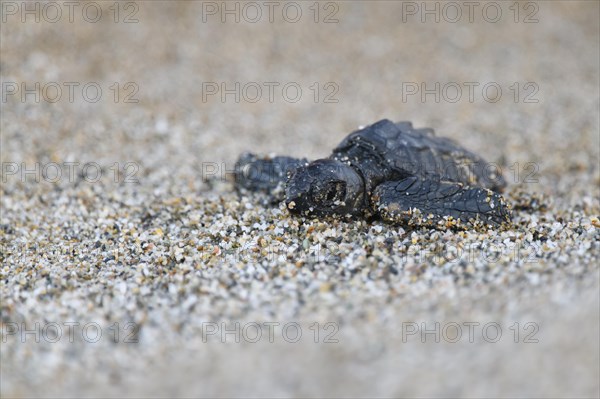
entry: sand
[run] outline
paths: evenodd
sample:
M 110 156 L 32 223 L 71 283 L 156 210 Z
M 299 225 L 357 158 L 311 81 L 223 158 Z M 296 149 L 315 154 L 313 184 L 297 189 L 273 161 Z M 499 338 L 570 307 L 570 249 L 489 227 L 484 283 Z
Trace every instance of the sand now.
M 600 278 L 597 260 L 600 256 L 599 9 L 598 2 L 485 2 L 471 11 L 460 1 L 461 19 L 447 4 L 427 3 L 439 14 L 424 14 L 422 2 L 298 2 L 289 7 L 276 2 L 271 12 L 263 3 L 147 2 L 130 3 L 95 2 L 90 5 L 51 3 L 24 15 L 21 2 L 2 2 L 1 53 L 2 103 L 1 138 L 2 180 L 0 317 L 2 322 L 1 391 L 3 397 L 227 396 L 598 397 L 600 393 Z M 505 195 L 515 210 L 513 227 L 505 231 L 463 232 L 415 229 L 376 222 L 305 219 L 291 216 L 283 206 L 266 206 L 259 197 L 236 194 L 229 175 L 242 151 L 323 158 L 348 132 L 383 118 L 408 121 L 454 139 L 498 165 L 509 183 Z

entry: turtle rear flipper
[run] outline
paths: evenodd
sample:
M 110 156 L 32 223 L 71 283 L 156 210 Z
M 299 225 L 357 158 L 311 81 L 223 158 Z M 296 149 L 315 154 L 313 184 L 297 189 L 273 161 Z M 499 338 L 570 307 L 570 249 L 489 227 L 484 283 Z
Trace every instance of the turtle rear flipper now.
M 489 226 L 498 227 L 510 224 L 510 210 L 502 196 L 488 189 L 469 187 L 456 183 L 432 180 L 425 180 L 412 176 L 399 181 L 384 182 L 375 189 L 372 198 L 374 208 L 383 219 L 391 223 L 442 228 L 477 228 L 484 229 Z

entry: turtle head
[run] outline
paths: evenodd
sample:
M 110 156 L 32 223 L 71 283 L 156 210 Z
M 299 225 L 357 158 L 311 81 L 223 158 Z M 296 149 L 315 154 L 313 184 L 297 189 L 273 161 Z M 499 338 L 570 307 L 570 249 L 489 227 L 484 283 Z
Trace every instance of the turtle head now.
M 322 159 L 313 162 L 306 166 L 296 169 L 289 177 L 286 189 L 286 204 L 291 213 L 319 216 L 326 215 L 337 215 L 342 216 L 359 214 L 363 209 L 364 189 L 364 183 L 362 177 L 350 166 L 340 161 L 329 159 Z

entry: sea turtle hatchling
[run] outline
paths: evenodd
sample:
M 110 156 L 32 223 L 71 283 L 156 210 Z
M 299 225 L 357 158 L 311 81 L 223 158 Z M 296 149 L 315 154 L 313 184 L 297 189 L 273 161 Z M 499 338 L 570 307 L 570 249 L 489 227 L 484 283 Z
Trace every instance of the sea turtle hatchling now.
M 311 217 L 334 216 L 345 218 L 379 218 L 394 224 L 443 228 L 482 228 L 508 226 L 510 222 L 510 208 L 499 192 L 507 185 L 498 168 L 449 139 L 435 136 L 432 129 L 414 129 L 410 122 L 394 123 L 385 119 L 350 134 L 336 147 L 328 158 L 312 161 L 282 156 L 262 157 L 244 152 L 236 164 L 236 185 L 238 189 L 265 192 L 272 203 L 284 200 L 289 212 Z

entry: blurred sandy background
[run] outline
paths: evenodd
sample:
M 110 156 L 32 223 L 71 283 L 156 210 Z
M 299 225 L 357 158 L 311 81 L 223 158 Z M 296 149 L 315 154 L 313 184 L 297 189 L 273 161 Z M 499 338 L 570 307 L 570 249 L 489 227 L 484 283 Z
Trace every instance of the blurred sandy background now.
M 460 1 L 462 17 L 454 24 L 455 12 L 442 3 L 428 2 L 429 10 L 438 7 L 439 15 L 423 15 L 424 2 L 364 1 L 275 3 L 271 23 L 268 6 L 258 3 L 180 1 L 166 2 L 76 2 L 71 23 L 66 4 L 58 3 L 62 16 L 45 3 L 26 3 L 41 16 L 22 14 L 23 3 L 3 1 L 1 35 L 2 119 L 1 123 L 2 189 L 2 396 L 318 396 L 474 396 L 599 397 L 599 285 L 598 274 L 599 154 L 599 3 L 594 1 L 498 2 L 499 17 L 486 1 L 473 10 L 471 23 L 468 8 Z M 272 152 L 312 158 L 325 156 L 349 131 L 384 118 L 412 121 L 416 126 L 433 128 L 503 166 L 511 197 L 520 192 L 544 196 L 548 209 L 538 209 L 533 223 L 527 212 L 517 218 L 519 230 L 543 247 L 546 232 L 557 233 L 535 266 L 510 261 L 502 262 L 491 279 L 488 269 L 476 267 L 470 278 L 443 265 L 429 265 L 423 274 L 397 263 L 395 276 L 369 275 L 368 282 L 344 279 L 344 269 L 366 275 L 380 264 L 395 265 L 394 251 L 347 258 L 338 269 L 322 262 L 305 262 L 296 275 L 297 260 L 232 262 L 216 257 L 209 266 L 185 248 L 191 240 L 217 240 L 221 222 L 247 224 L 249 237 L 258 237 L 261 208 L 228 210 L 238 200 L 230 185 L 203 182 L 207 164 L 230 170 L 240 151 Z M 139 344 L 23 341 L 19 334 L 6 337 L 8 323 L 65 322 L 134 323 L 142 326 Z M 264 322 L 303 322 L 305 339 L 298 343 L 205 343 L 199 334 L 202 322 Z M 497 343 L 402 342 L 402 322 L 498 322 L 503 326 L 504 338 Z M 21 176 L 13 167 L 51 164 L 95 162 L 107 177 L 96 183 Z M 374 228 L 343 223 L 340 232 L 346 255 L 373 245 Z M 309 324 L 337 322 L 340 342 L 336 344 L 313 343 Z M 537 344 L 513 343 L 511 324 L 532 322 L 540 326 Z M 135 252 L 145 235 L 161 235 L 155 251 Z M 196 228 L 177 222 L 181 203 Z M 185 252 L 184 269 L 170 263 L 178 257 L 176 247 Z M 381 226 L 382 236 L 396 237 L 398 229 Z M 96 86 L 103 90 L 96 103 L 89 100 Z M 504 243 L 510 236 L 491 235 L 492 242 Z M 113 180 L 113 164 L 119 163 L 118 183 Z M 72 103 L 66 82 L 75 82 Z M 435 89 L 439 92 L 422 97 L 422 88 Z M 40 92 L 23 95 L 23 84 Z M 139 184 L 124 180 L 131 171 Z M 235 92 L 221 97 L 223 85 Z

